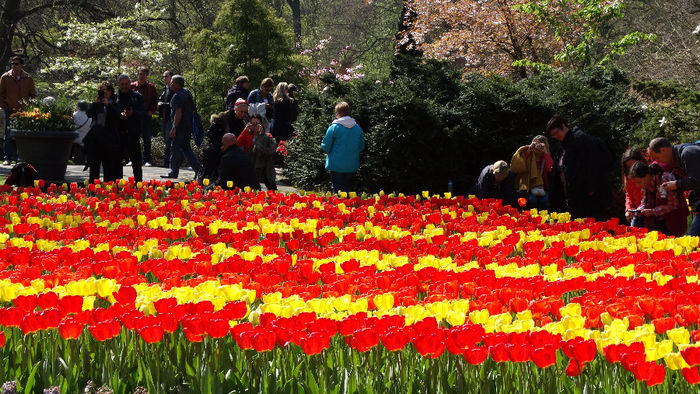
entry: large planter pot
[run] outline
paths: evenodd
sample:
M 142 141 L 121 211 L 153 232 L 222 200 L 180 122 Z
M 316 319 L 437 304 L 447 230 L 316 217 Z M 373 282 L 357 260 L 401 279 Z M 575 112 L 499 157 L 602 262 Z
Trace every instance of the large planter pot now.
M 73 142 L 78 136 L 78 132 L 74 131 L 38 131 L 10 130 L 11 137 L 15 139 L 19 158 L 23 161 L 32 164 L 37 171 L 39 178 L 52 181 L 64 179 L 67 166 L 70 156 Z

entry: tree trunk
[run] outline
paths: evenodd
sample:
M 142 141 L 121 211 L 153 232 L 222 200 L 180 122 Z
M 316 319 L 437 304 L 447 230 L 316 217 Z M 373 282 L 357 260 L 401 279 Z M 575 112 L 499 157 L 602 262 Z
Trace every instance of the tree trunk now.
M 300 0 L 286 0 L 291 9 L 292 13 L 293 23 L 293 29 L 295 36 L 295 45 L 297 49 L 301 49 L 302 42 L 301 19 L 301 15 Z
M 8 63 L 9 59 L 13 54 L 12 45 L 17 24 L 21 18 L 20 9 L 21 0 L 6 0 L 5 3 L 4 8 L 0 8 L 0 68 L 1 68 Z

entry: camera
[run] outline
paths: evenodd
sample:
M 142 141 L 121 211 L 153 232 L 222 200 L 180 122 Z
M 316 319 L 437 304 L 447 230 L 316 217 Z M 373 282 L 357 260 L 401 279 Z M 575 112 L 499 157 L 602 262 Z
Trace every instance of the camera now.
M 104 95 L 104 90 L 99 88 L 97 97 L 99 101 L 101 101 L 103 100 L 105 96 Z

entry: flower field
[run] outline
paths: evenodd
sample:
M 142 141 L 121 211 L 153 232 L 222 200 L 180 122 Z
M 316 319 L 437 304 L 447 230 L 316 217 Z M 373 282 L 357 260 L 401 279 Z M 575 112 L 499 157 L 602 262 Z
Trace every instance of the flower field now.
M 401 392 L 697 392 L 700 378 L 700 301 L 698 237 L 671 238 L 611 222 L 571 221 L 568 214 L 516 210 L 492 200 L 445 196 L 342 195 L 338 196 L 303 195 L 260 192 L 205 191 L 195 184 L 121 182 L 117 184 L 71 185 L 2 190 L 0 197 L 0 382 L 16 380 L 25 393 L 56 385 L 65 393 L 81 392 L 89 380 L 126 394 L 143 385 L 150 393 L 304 392 L 308 393 Z

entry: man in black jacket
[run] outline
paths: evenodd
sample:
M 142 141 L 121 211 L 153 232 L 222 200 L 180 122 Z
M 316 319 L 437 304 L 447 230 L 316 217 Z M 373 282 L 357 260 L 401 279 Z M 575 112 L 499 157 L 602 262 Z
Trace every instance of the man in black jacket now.
M 235 81 L 234 86 L 227 92 L 226 99 L 226 110 L 232 110 L 234 107 L 237 100 L 242 98 L 242 99 L 246 100 L 249 94 L 249 80 L 247 76 L 239 76 Z
M 554 156 L 555 171 L 552 182 L 561 186 L 561 192 L 565 198 L 566 208 L 573 218 L 593 217 L 597 220 L 605 220 L 607 216 L 605 210 L 611 200 L 611 191 L 607 181 L 608 172 L 612 163 L 612 157 L 607 147 L 599 138 L 589 135 L 577 127 L 569 130 L 566 120 L 558 115 L 554 115 L 549 121 L 546 128 L 547 133 L 554 139 L 561 142 L 561 148 Z
M 172 121 L 170 107 L 170 102 L 175 92 L 170 88 L 170 84 L 173 73 L 167 69 L 163 74 L 164 87 L 162 93 L 159 98 L 158 105 L 158 109 L 161 119 L 161 130 L 165 145 L 164 155 L 163 159 L 164 163 L 164 168 L 169 168 L 172 141 L 169 135 L 169 133 L 172 127 Z
M 147 115 L 143 97 L 141 94 L 131 89 L 131 82 L 129 76 L 123 74 L 118 77 L 119 92 L 117 93 L 115 101 L 121 112 L 121 118 L 119 124 L 119 128 L 121 139 L 122 152 L 127 151 L 131 162 L 135 181 L 138 182 L 142 181 L 142 161 L 140 139 L 142 119 Z M 119 172 L 119 177 L 123 177 L 123 167 Z
M 700 215 L 697 214 L 700 209 L 700 145 L 696 143 L 673 145 L 665 138 L 655 138 L 650 142 L 648 151 L 653 160 L 669 165 L 673 165 L 673 172 L 681 178 L 671 182 L 667 182 L 662 185 L 666 190 L 671 190 L 690 191 L 689 198 L 690 206 L 695 215 L 687 235 L 700 236 Z
M 223 152 L 218 170 L 219 176 L 215 184 L 225 189 L 232 189 L 236 187 L 243 189 L 246 185 L 255 190 L 259 190 L 260 186 L 251 162 L 247 154 L 240 148 L 236 144 L 236 138 L 233 133 L 228 133 L 223 136 L 221 148 Z

